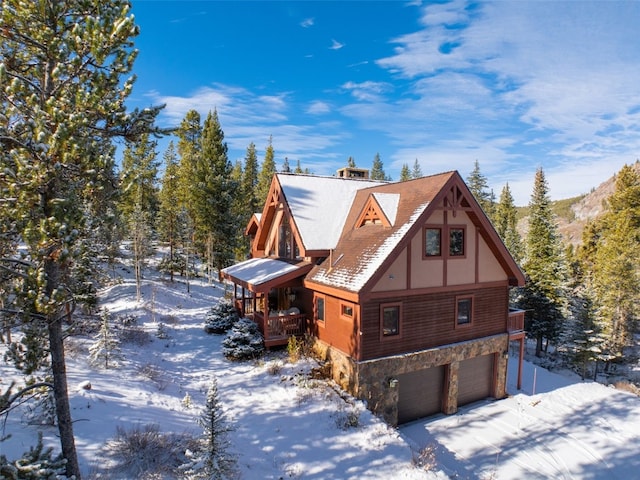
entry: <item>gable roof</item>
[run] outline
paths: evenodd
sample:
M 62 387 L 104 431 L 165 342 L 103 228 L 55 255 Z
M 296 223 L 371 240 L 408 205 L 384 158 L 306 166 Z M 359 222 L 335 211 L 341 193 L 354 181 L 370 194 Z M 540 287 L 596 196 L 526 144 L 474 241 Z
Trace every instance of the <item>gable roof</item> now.
M 384 185 L 384 183 L 369 180 L 334 177 L 325 177 L 277 173 L 276 177 L 302 242 L 305 250 L 329 250 L 336 247 L 348 213 L 356 193 L 360 190 L 370 187 Z
M 453 171 L 404 182 L 390 183 L 357 191 L 336 247 L 331 256 L 318 266 L 314 267 L 306 277 L 307 281 L 353 292 L 360 292 L 367 289 L 396 257 L 400 249 L 417 231 L 436 208 L 465 209 L 474 223 L 481 227 L 487 242 L 505 270 L 512 284 L 521 284 L 524 280 L 522 273 L 470 192 L 458 172 Z M 358 218 L 373 194 L 385 213 L 395 211 L 395 220 L 386 227 L 373 224 L 357 225 Z

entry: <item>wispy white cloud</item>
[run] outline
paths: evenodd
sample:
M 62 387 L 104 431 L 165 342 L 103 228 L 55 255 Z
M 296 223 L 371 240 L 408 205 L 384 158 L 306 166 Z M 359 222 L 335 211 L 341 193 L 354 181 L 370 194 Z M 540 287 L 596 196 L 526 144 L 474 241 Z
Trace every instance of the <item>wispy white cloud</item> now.
M 346 44 L 336 41 L 338 40 L 332 39 L 332 43 L 329 49 L 334 50 L 338 50 L 344 47 L 345 45 Z
M 323 101 L 318 100 L 311 103 L 307 109 L 307 113 L 314 115 L 317 115 L 329 113 L 331 109 L 328 103 Z
M 351 93 L 352 96 L 359 101 L 363 101 L 367 102 L 376 101 L 380 99 L 381 94 L 392 90 L 392 86 L 388 83 L 382 82 L 367 81 L 359 83 L 350 81 L 343 84 L 341 88 Z
M 304 19 L 300 24 L 300 26 L 304 28 L 308 28 L 314 25 L 314 18 L 306 18 L 308 19 Z
M 296 114 L 295 109 L 291 107 L 288 93 L 272 95 L 257 95 L 248 89 L 219 84 L 200 88 L 185 96 L 166 96 L 154 91 L 148 94 L 155 104 L 166 104 L 159 120 L 163 126 L 177 127 L 189 110 L 197 110 L 204 119 L 209 111 L 217 110 L 220 121 L 230 152 L 234 151 L 237 158 L 241 158 L 249 143 L 253 142 L 259 151 L 266 147 L 271 135 L 278 159 L 288 157 L 290 161 L 301 160 L 303 167 L 322 174 L 331 173 L 340 167 L 339 154 L 334 151 L 337 144 L 341 143 L 346 136 L 343 126 L 338 123 L 305 123 L 291 117 Z M 318 114 L 330 107 L 318 100 L 310 106 L 308 112 Z
M 634 161 L 640 146 L 640 91 L 637 87 L 640 70 L 638 55 L 640 44 L 636 19 L 640 17 L 640 2 L 492 2 L 470 5 L 461 0 L 444 4 L 429 4 L 423 8 L 422 29 L 393 39 L 396 47 L 393 55 L 378 60 L 377 64 L 408 85 L 404 98 L 397 100 L 378 98 L 379 105 L 357 103 L 344 108 L 344 113 L 364 123 L 366 118 L 394 117 L 394 122 L 367 122 L 371 129 L 379 129 L 409 149 L 396 151 L 395 162 L 407 161 L 418 152 L 427 150 L 450 159 L 457 157 L 446 142 L 452 137 L 463 139 L 469 147 L 492 143 L 497 138 L 510 138 L 507 145 L 477 151 L 481 166 L 496 157 L 527 164 L 520 170 L 532 180 L 537 165 L 549 170 L 550 187 L 561 186 L 559 193 L 566 196 L 587 191 L 626 163 Z M 468 162 L 474 160 L 462 144 L 457 146 Z M 429 133 L 449 132 L 446 140 Z M 458 129 L 450 129 L 452 122 L 458 122 Z M 457 158 L 457 166 L 462 166 L 463 158 Z

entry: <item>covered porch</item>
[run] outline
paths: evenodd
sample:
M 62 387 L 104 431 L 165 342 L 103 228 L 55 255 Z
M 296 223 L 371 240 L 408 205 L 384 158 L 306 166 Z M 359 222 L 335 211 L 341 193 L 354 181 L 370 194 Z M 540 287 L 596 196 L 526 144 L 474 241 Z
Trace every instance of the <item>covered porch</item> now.
M 266 348 L 287 344 L 291 336 L 302 336 L 307 330 L 307 310 L 311 304 L 307 298 L 309 296 L 303 286 L 303 279 L 313 266 L 311 263 L 302 261 L 288 261 L 271 258 L 254 258 L 221 270 L 222 277 L 233 284 L 234 304 L 242 316 L 252 319 L 257 323 L 264 337 Z

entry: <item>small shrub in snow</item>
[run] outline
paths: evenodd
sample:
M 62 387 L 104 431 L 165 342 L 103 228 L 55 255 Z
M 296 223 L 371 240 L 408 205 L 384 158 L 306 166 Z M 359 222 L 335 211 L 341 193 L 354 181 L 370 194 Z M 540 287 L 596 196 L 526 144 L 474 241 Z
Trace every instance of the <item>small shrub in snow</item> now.
M 239 319 L 239 316 L 237 310 L 229 300 L 223 299 L 220 302 L 210 309 L 205 319 L 205 325 L 204 329 L 207 334 L 223 334 L 230 330 Z
M 339 409 L 335 416 L 335 422 L 337 427 L 343 430 L 346 430 L 352 428 L 356 428 L 360 426 L 360 421 L 361 409 L 356 405 L 346 404 Z
M 429 444 L 418 451 L 412 450 L 412 461 L 413 465 L 417 468 L 428 472 L 434 469 L 436 465 L 436 459 L 435 444 Z
M 283 366 L 281 361 L 277 360 L 276 360 L 269 362 L 267 365 L 267 369 L 266 369 L 269 374 L 274 376 L 279 374 L 281 371 Z
M 262 336 L 256 323 L 246 317 L 238 320 L 228 333 L 222 343 L 222 352 L 225 357 L 234 360 L 240 360 L 258 358 L 264 351 L 264 341 Z
M 183 398 L 181 402 L 182 406 L 186 408 L 191 408 L 192 406 L 192 400 L 190 394 L 187 392 Z
M 193 448 L 197 441 L 188 435 L 167 434 L 160 432 L 158 426 L 150 424 L 142 427 L 138 426 L 128 430 L 117 427 L 115 437 L 105 445 L 105 456 L 109 464 L 107 468 L 112 475 L 107 478 L 168 478 L 178 473 L 179 469 L 188 459 L 185 454 L 186 451 Z
M 291 336 L 288 340 L 287 347 L 287 351 L 289 358 L 290 363 L 297 363 L 301 356 L 302 352 L 302 342 L 298 340 L 296 336 Z
M 166 327 L 164 323 L 162 322 L 161 321 L 158 325 L 156 332 L 156 337 L 159 339 L 166 339 L 170 338 Z
M 66 460 L 60 456 L 52 458 L 52 448 L 50 447 L 45 449 L 42 442 L 42 433 L 38 432 L 38 445 L 30 448 L 29 452 L 24 453 L 22 457 L 14 461 L 9 461 L 4 455 L 0 454 L 0 478 L 8 480 L 55 480 L 60 478 L 64 478 Z

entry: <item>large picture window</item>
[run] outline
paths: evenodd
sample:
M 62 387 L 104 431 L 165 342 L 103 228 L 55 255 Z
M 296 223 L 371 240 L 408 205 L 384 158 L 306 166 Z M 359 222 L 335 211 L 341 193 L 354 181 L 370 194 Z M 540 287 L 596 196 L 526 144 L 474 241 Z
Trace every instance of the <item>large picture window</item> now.
M 383 304 L 381 307 L 380 318 L 381 316 L 381 330 L 383 339 L 384 338 L 400 336 L 401 318 L 401 304 Z

